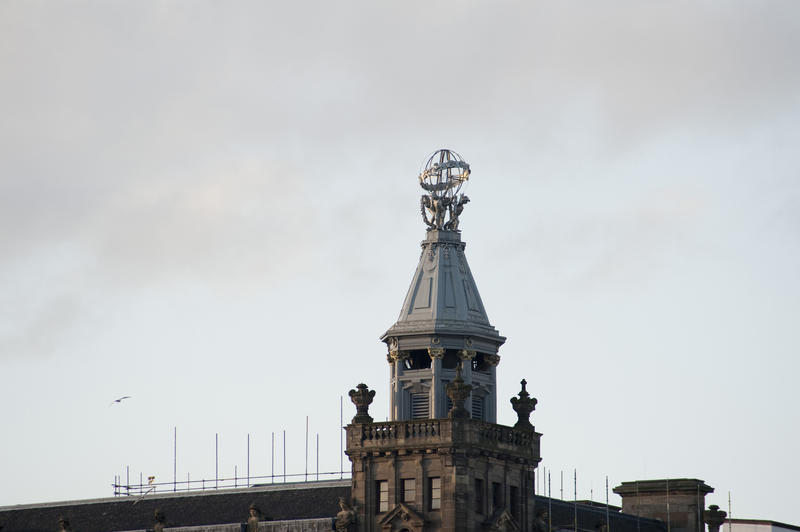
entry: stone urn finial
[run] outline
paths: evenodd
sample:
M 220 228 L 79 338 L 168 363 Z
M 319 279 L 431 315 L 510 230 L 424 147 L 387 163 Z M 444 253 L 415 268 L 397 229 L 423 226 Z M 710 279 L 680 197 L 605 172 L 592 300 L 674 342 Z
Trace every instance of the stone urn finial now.
M 471 417 L 469 412 L 464 406 L 464 402 L 471 392 L 472 386 L 464 382 L 461 375 L 462 361 L 457 367 L 457 371 L 455 379 L 446 385 L 446 392 L 452 403 L 452 407 L 448 413 L 448 418 L 455 419 L 467 419 Z
M 369 390 L 366 384 L 360 383 L 356 388 L 349 391 L 349 395 L 357 410 L 356 416 L 352 419 L 352 423 L 372 423 L 373 419 L 368 412 L 369 406 L 372 402 L 375 394 L 375 390 Z
M 518 416 L 518 420 L 514 427 L 516 429 L 528 430 L 532 431 L 535 430 L 529 419 L 530 413 L 534 410 L 537 403 L 537 399 L 530 396 L 530 395 L 526 390 L 527 381 L 522 378 L 521 385 L 521 390 L 517 396 L 510 399 L 513 408 Z
M 719 506 L 715 505 L 710 505 L 708 509 L 703 512 L 703 520 L 708 526 L 709 532 L 718 532 L 721 526 L 725 521 L 727 514 L 726 512 L 719 509 Z

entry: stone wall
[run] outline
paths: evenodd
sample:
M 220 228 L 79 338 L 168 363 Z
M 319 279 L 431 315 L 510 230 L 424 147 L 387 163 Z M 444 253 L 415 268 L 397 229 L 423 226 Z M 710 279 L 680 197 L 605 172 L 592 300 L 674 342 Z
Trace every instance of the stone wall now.
M 263 521 L 259 523 L 259 532 L 330 532 L 332 529 L 332 518 L 323 518 L 321 519 L 309 519 L 274 521 Z M 202 526 L 172 527 L 164 528 L 165 532 L 244 532 L 245 528 L 245 524 L 234 523 L 229 524 L 210 525 Z M 150 532 L 147 530 L 124 531 L 127 532 Z
M 359 515 L 359 530 L 366 532 L 406 529 L 414 531 L 421 530 L 423 521 L 425 531 L 469 532 L 484 530 L 505 520 L 512 520 L 523 530 L 532 530 L 534 516 L 533 472 L 539 460 L 539 433 L 468 419 L 432 419 L 428 420 L 376 423 L 352 424 L 347 427 L 347 453 L 353 464 L 352 500 Z M 404 500 L 402 489 L 403 479 L 414 479 L 417 487 L 414 500 Z M 432 505 L 432 479 L 440 479 L 440 508 Z M 377 486 L 382 480 L 388 483 L 387 504 L 381 509 Z

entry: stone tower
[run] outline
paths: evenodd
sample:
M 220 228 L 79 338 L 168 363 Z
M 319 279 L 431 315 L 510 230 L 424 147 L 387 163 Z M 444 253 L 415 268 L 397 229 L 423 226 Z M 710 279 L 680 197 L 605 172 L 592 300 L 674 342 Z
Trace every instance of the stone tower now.
M 472 418 L 496 423 L 496 368 L 499 362 L 498 350 L 505 340 L 490 323 L 464 253 L 465 245 L 458 230 L 458 217 L 469 199 L 457 191 L 469 175 L 469 166 L 455 154 L 447 150 L 440 150 L 432 156 L 420 177 L 420 182 L 428 194 L 422 196 L 421 209 L 428 228 L 417 267 L 397 321 L 380 339 L 387 344 L 391 386 L 390 407 L 390 420 L 439 419 L 446 417 L 450 407 L 445 390 L 446 385 L 455 378 L 456 368 L 460 363 L 464 381 L 473 386 L 465 405 Z
M 422 215 L 428 229 L 420 260 L 397 322 L 380 339 L 387 344 L 391 383 L 391 421 L 374 423 L 367 410 L 376 393 L 362 383 L 349 394 L 358 412 L 346 429 L 346 452 L 352 463 L 352 495 L 350 503 L 340 501 L 342 509 L 336 520 L 336 530 L 353 532 L 492 531 L 530 531 L 534 529 L 534 471 L 540 460 L 539 436 L 528 418 L 537 401 L 527 393 L 523 379 L 520 394 L 511 401 L 519 419 L 513 428 L 496 424 L 497 400 L 496 384 L 497 350 L 505 340 L 490 324 L 464 254 L 464 246 L 458 230 L 459 216 L 469 199 L 458 191 L 470 173 L 469 165 L 453 152 L 441 149 L 429 159 L 419 179 L 426 193 L 421 200 Z

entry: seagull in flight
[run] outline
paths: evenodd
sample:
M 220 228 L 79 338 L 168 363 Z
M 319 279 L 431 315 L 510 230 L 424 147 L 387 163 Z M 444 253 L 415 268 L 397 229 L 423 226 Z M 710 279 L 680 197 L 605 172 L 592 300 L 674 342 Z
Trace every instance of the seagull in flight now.
M 110 406 L 114 405 L 116 403 L 120 403 L 124 400 L 132 397 L 130 396 L 123 396 L 111 402 L 109 405 Z

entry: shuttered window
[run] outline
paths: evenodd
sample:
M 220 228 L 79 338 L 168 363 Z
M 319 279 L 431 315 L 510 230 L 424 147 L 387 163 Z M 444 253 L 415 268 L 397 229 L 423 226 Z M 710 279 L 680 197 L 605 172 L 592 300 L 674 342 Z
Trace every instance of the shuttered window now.
M 430 418 L 429 405 L 429 397 L 427 393 L 411 393 L 411 401 L 412 419 L 426 419 Z
M 472 401 L 472 418 L 479 420 L 484 420 L 484 398 L 478 397 L 473 396 Z

